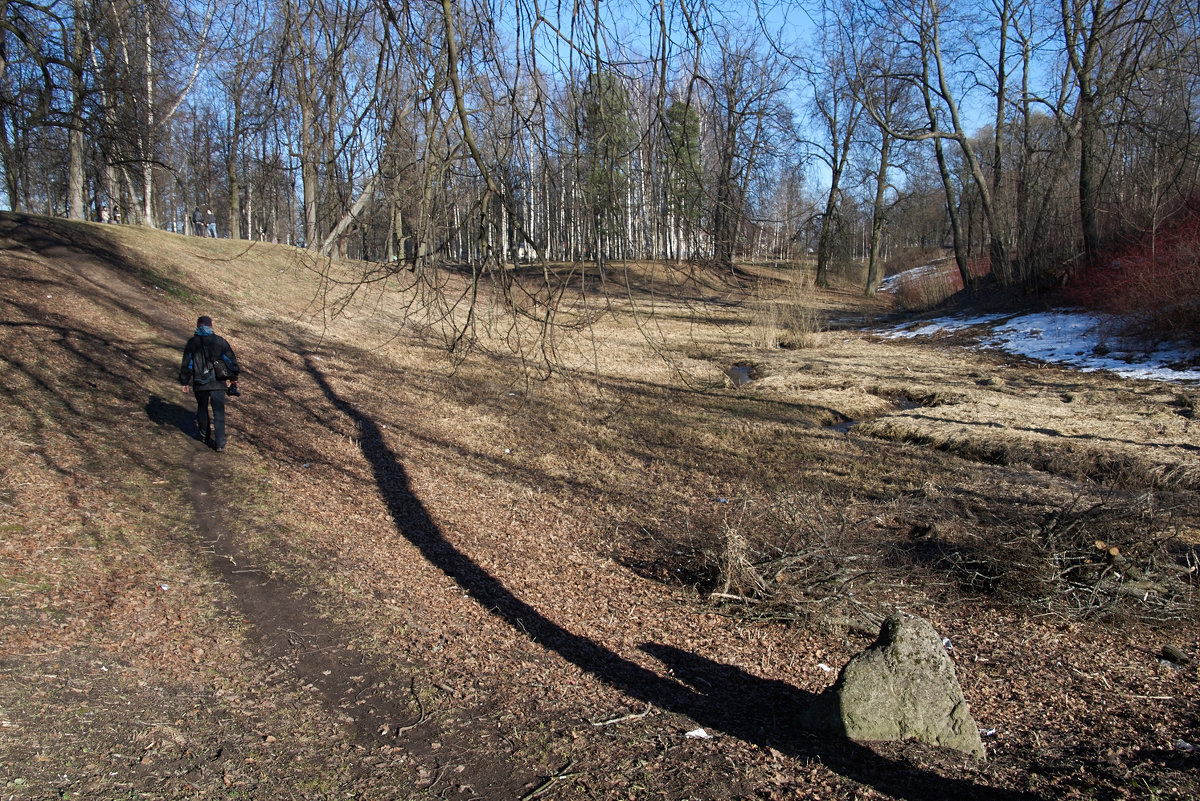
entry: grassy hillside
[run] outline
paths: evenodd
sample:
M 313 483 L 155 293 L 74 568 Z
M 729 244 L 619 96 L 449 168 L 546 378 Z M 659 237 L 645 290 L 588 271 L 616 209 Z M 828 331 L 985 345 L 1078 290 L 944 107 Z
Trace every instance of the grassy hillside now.
M 628 293 L 564 295 L 564 327 L 542 341 L 498 306 L 480 308 L 477 351 L 449 353 L 439 312 L 461 322 L 463 307 L 428 300 L 461 297 L 464 277 L 447 273 L 414 290 L 405 274 L 359 286 L 360 266 L 317 261 L 289 246 L 187 238 L 150 230 L 1 214 L 0 227 L 0 750 L 5 798 L 666 798 L 1196 796 L 1195 754 L 1175 746 L 1200 741 L 1196 667 L 1160 663 L 1163 645 L 1200 653 L 1195 594 L 1200 551 L 1195 390 L 1036 367 L 941 344 L 882 342 L 849 323 L 886 311 L 846 293 L 788 289 L 789 275 L 728 278 L 630 265 Z M 991 730 L 986 763 L 911 743 L 865 745 L 821 740 L 798 729 L 794 718 L 895 607 L 928 616 L 945 636 L 978 723 Z M 199 313 L 211 314 L 244 365 L 243 397 L 229 401 L 230 450 L 217 455 L 189 437 L 193 401 L 174 384 L 180 349 Z M 803 319 L 805 348 L 767 348 L 786 319 Z M 741 364 L 754 380 L 734 387 L 724 371 Z M 713 740 L 684 738 L 702 726 Z

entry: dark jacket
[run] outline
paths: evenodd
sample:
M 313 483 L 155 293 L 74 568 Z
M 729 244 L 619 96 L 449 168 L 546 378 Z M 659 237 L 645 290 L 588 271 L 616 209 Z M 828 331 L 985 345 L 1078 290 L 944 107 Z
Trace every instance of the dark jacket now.
M 195 333 L 185 346 L 179 376 L 180 385 L 192 384 L 194 390 L 213 390 L 226 388 L 225 380 L 216 380 L 215 375 L 207 382 L 197 381 L 207 365 L 219 359 L 224 361 L 231 375 L 231 380 L 236 381 L 240 370 L 234 352 L 227 341 L 213 332 L 211 328 L 196 328 Z

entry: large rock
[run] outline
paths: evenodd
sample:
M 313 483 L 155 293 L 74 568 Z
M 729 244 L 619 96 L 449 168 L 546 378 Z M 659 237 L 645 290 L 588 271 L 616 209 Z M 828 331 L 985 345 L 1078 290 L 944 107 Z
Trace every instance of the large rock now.
M 911 739 L 960 750 L 982 758 L 985 752 L 979 731 L 964 698 L 952 663 L 940 637 L 928 620 L 898 612 L 886 620 L 875 643 L 847 663 L 835 684 L 817 697 L 804 715 L 802 722 L 807 729 L 836 733 L 855 740 L 868 741 Z

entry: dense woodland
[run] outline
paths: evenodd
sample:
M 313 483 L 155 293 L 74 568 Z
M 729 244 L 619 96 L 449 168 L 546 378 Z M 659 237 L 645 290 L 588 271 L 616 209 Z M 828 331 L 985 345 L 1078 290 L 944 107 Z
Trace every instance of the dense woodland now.
M 872 293 L 888 256 L 901 248 L 952 247 L 968 280 L 985 264 L 1002 284 L 1032 284 L 1060 277 L 1159 230 L 1185 210 L 1200 178 L 1200 57 L 1197 0 L 847 0 L 836 2 L 637 0 L 576 4 L 528 0 L 40 0 L 2 0 L 4 32 L 0 54 L 0 148 L 7 201 L 11 209 L 97 220 L 106 206 L 129 222 L 191 234 L 193 210 L 213 208 L 221 236 L 296 243 L 321 253 L 422 268 L 431 263 L 465 264 L 482 273 L 520 261 L 596 263 L 619 259 L 696 259 L 726 266 L 747 258 L 791 262 L 812 256 L 822 283 L 831 267 L 851 257 L 870 264 L 865 290 Z

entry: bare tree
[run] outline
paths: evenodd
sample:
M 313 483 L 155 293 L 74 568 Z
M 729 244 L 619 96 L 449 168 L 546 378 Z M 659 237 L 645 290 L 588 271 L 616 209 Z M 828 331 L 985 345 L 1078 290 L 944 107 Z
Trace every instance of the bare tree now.
M 61 5 L 14 0 L 5 0 L 0 5 L 0 166 L 4 170 L 6 194 L 14 210 L 34 206 L 40 193 L 44 206 L 56 206 L 60 214 L 65 205 L 73 216 L 80 213 L 73 201 L 59 202 L 34 187 L 36 171 L 30 160 L 31 153 L 37 153 L 39 141 L 77 128 L 83 89 L 77 78 L 79 71 L 76 49 L 81 43 L 74 21 Z M 78 139 L 67 135 L 67 142 L 53 140 L 51 147 L 78 145 Z M 74 190 L 80 164 L 75 160 L 76 171 L 69 176 L 68 182 Z M 82 193 L 68 191 L 72 198 L 79 198 Z M 68 106 L 65 110 L 60 104 L 65 96 Z
M 337 136 L 343 130 L 338 124 L 345 109 L 343 105 L 344 70 L 347 66 L 348 53 L 358 33 L 364 11 L 355 3 L 329 5 L 313 0 L 285 0 L 283 12 L 284 31 L 278 43 L 277 74 L 281 79 L 278 89 L 285 92 L 298 112 L 297 151 L 303 198 L 304 242 L 309 249 L 319 249 L 327 229 L 322 228 L 321 205 L 329 199 L 322 178 L 330 176 L 338 146 Z
M 229 237 L 239 239 L 244 228 L 251 235 L 248 219 L 244 219 L 243 196 L 247 158 L 249 138 L 253 131 L 263 127 L 269 115 L 268 97 L 261 89 L 269 82 L 271 23 L 265 6 L 235 2 L 221 21 L 223 29 L 212 64 L 213 80 L 220 88 L 224 104 L 216 112 L 223 118 L 222 137 L 219 147 L 224 161 L 226 185 L 224 193 L 227 197 Z
M 68 124 L 68 218 L 86 219 L 85 189 L 85 118 L 86 90 L 84 72 L 88 47 L 86 36 L 86 7 L 83 0 L 74 0 L 72 22 L 70 29 L 71 47 L 69 63 L 70 81 Z
M 663 183 L 665 226 L 667 230 L 667 242 L 662 255 L 680 260 L 693 250 L 694 237 L 702 221 L 704 194 L 701 154 L 700 114 L 686 92 L 682 97 L 672 100 L 666 108 L 662 125 L 662 168 L 661 179 Z
M 901 162 L 902 157 L 897 157 L 897 150 L 902 149 L 905 143 L 890 132 L 897 127 L 912 127 L 908 121 L 917 113 L 912 84 L 906 81 L 886 78 L 871 82 L 870 91 L 876 95 L 865 101 L 883 118 L 884 124 L 874 126 L 874 137 L 864 137 L 864 151 L 874 153 L 874 165 L 864 164 L 863 168 L 873 189 L 871 203 L 871 225 L 869 238 L 867 272 L 864 291 L 867 297 L 874 297 L 883 275 L 883 234 L 890 208 L 889 198 L 898 194 L 892 179 L 892 172 Z M 875 68 L 870 72 L 887 76 L 893 72 L 890 68 Z M 887 53 L 874 53 L 873 58 L 888 58 Z
M 752 180 L 766 167 L 779 144 L 781 134 L 790 128 L 791 118 L 781 101 L 786 79 L 786 70 L 782 59 L 758 53 L 749 45 L 725 40 L 709 68 L 711 73 L 707 78 L 711 108 L 712 163 L 710 228 L 714 262 L 721 267 L 732 269 L 740 232 L 748 211 L 748 196 Z
M 797 229 L 814 238 L 820 282 L 826 282 L 840 218 L 854 226 L 854 253 L 867 257 L 867 292 L 878 283 L 886 241 L 954 245 L 959 271 L 971 283 L 969 257 L 986 250 L 999 280 L 1034 280 L 1081 249 L 1094 259 L 1120 222 L 1153 232 L 1198 184 L 1196 17 L 1178 0 L 1063 0 L 1051 11 L 1025 0 L 843 0 L 835 17 L 856 28 L 830 26 L 813 43 L 787 43 L 776 6 L 736 33 L 729 26 L 734 3 L 655 2 L 639 36 L 628 36 L 621 4 L 498 3 L 491 0 L 396 3 L 379 0 L 286 0 L 279 15 L 243 0 L 183 0 L 176 2 L 0 0 L 0 157 L 10 204 L 83 217 L 88 196 L 109 198 L 146 224 L 172 218 L 193 201 L 227 205 L 230 232 L 302 241 L 316 253 L 384 261 L 377 275 L 400 276 L 404 267 L 439 319 L 454 320 L 447 344 L 457 350 L 470 338 L 475 303 L 485 291 L 501 313 L 554 330 L 556 293 L 616 259 L 707 255 L 727 270 L 743 257 L 790 254 Z M 813 147 L 833 180 L 818 200 L 796 173 L 794 114 L 808 109 Z M 472 278 L 464 298 L 439 297 L 436 268 L 449 263 Z M 791 222 L 800 208 L 812 209 L 816 230 Z M 808 82 L 788 80 L 809 51 Z M 964 111 L 983 107 L 989 119 L 982 127 Z
M 813 90 L 813 114 L 818 121 L 822 136 L 814 143 L 818 159 L 829 169 L 829 185 L 821 217 L 817 251 L 816 282 L 818 286 L 827 286 L 829 266 L 833 256 L 834 244 L 843 225 L 840 209 L 843 192 L 843 179 L 848 170 L 864 108 L 859 95 L 854 91 L 850 60 L 845 52 L 849 42 L 832 25 L 828 36 L 822 37 L 820 60 L 810 64 L 807 70 Z
M 1009 273 L 1007 247 L 1003 239 L 1004 227 L 1000 221 L 990 182 L 965 128 L 953 66 L 958 57 L 946 47 L 946 33 L 957 21 L 951 16 L 949 6 L 942 0 L 926 0 L 913 4 L 886 0 L 872 11 L 872 28 L 884 40 L 889 40 L 912 66 L 911 71 L 877 76 L 879 80 L 899 78 L 913 82 L 920 93 L 926 109 L 926 124 L 921 129 L 892 127 L 878 109 L 868 106 L 877 125 L 884 126 L 892 136 L 910 141 L 931 141 L 947 197 L 947 207 L 958 266 L 965 284 L 974 286 L 975 280 L 967 264 L 966 240 L 957 208 L 959 192 L 944 149 L 944 141 L 954 142 L 978 198 L 989 234 L 992 269 L 1005 281 Z M 989 87 L 996 97 L 997 107 L 1001 108 L 1004 100 L 998 87 Z M 1007 37 L 1005 25 L 1000 30 Z
M 1181 37 L 1181 7 L 1173 0 L 1061 0 L 1061 31 L 1068 72 L 1074 93 L 1074 106 L 1070 113 L 1068 132 L 1078 144 L 1079 162 L 1078 178 L 1079 210 L 1085 261 L 1094 262 L 1101 252 L 1103 234 L 1101 200 L 1111 139 L 1105 132 L 1111 119 L 1129 119 L 1118 113 L 1123 105 L 1133 99 L 1131 91 L 1138 78 L 1165 66 L 1164 57 L 1174 60 L 1174 53 L 1195 39 Z M 1164 53 L 1157 43 L 1172 42 L 1171 52 Z

